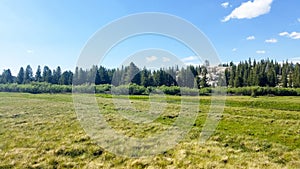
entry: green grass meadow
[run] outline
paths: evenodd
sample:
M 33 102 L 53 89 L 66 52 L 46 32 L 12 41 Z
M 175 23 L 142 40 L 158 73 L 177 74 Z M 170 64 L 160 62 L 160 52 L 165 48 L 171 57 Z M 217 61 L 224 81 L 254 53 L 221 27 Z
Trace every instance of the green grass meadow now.
M 163 168 L 256 168 L 300 168 L 300 96 L 262 96 L 255 98 L 248 96 L 227 96 L 223 114 L 215 133 L 203 144 L 199 144 L 199 136 L 208 113 L 211 100 L 210 96 L 200 96 L 200 110 L 194 125 L 186 137 L 173 148 L 157 155 L 144 158 L 129 158 L 116 155 L 107 151 L 93 141 L 85 132 L 77 119 L 71 94 L 37 94 L 15 93 L 0 93 L 0 168 L 146 168 L 150 169 Z M 116 130 L 127 136 L 136 137 L 145 137 L 154 133 L 163 131 L 168 125 L 172 125 L 180 108 L 180 96 L 166 96 L 167 109 L 154 120 L 154 124 L 136 124 L 124 119 L 119 116 L 110 95 L 96 94 L 97 102 L 109 124 Z M 149 96 L 130 96 L 130 101 L 137 108 L 123 110 L 136 115 L 141 111 L 146 111 L 149 107 Z M 125 99 L 126 97 L 121 96 L 117 99 Z M 194 98 L 189 96 L 192 103 Z

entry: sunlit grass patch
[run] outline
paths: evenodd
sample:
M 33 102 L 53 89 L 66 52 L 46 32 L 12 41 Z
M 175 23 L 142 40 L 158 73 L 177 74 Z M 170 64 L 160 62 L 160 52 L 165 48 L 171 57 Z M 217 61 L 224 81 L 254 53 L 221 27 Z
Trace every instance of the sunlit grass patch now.
M 300 118 L 299 97 L 260 97 L 256 98 L 237 96 L 227 97 L 226 106 L 220 122 L 216 130 L 207 142 L 203 144 L 199 144 L 199 135 L 205 122 L 209 109 L 210 97 L 201 95 L 199 111 L 196 119 L 191 129 L 183 139 L 174 147 L 157 155 L 144 158 L 131 158 L 114 155 L 100 146 L 86 134 L 78 120 L 73 105 L 71 94 L 40 94 L 36 95 L 19 93 L 0 93 L 0 168 L 132 168 L 300 168 Z M 158 98 L 152 100 L 158 106 L 166 105 L 164 110 L 157 114 L 151 115 L 153 121 L 145 121 L 141 123 L 137 123 L 127 118 L 121 116 L 119 111 L 133 117 L 139 113 L 138 120 L 142 121 L 146 116 L 150 107 L 149 102 L 149 96 L 130 96 L 131 107 L 116 107 L 110 95 L 96 95 L 100 111 L 110 126 L 120 133 L 131 137 L 142 138 L 148 137 L 156 133 L 161 133 L 173 124 L 178 117 L 181 100 L 180 96 L 168 96 L 164 98 Z M 197 104 L 193 97 L 187 97 L 191 104 Z M 125 100 L 127 96 L 119 96 L 115 99 Z

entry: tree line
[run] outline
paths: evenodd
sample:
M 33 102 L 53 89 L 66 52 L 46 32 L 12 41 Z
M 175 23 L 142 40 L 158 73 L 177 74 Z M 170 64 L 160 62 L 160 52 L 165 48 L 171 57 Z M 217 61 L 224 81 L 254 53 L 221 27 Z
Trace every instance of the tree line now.
M 250 58 L 248 61 L 241 62 L 236 65 L 232 63 L 223 66 L 229 67 L 225 71 L 226 85 L 230 87 L 244 87 L 248 86 L 273 87 L 277 86 L 282 87 L 292 87 L 296 88 L 300 87 L 300 64 L 298 63 L 294 64 L 287 61 L 280 64 L 278 62 L 271 60 L 262 60 L 259 62 L 254 61 L 252 62 Z
M 43 82 L 51 84 L 64 85 L 71 85 L 94 84 L 98 85 L 105 84 L 111 84 L 115 86 L 134 84 L 141 86 L 147 87 L 151 86 L 155 87 L 162 86 L 178 86 L 192 88 L 201 88 L 219 86 L 224 86 L 236 88 L 239 87 L 258 86 L 263 87 L 274 87 L 276 86 L 296 88 L 300 87 L 300 67 L 299 63 L 294 64 L 287 61 L 281 64 L 272 60 L 251 61 L 250 58 L 248 61 L 244 61 L 237 64 L 232 63 L 220 65 L 219 66 L 226 68 L 219 72 L 218 67 L 209 66 L 209 62 L 201 66 L 194 66 L 180 67 L 176 66 L 167 68 L 162 68 L 158 70 L 150 70 L 146 68 L 138 68 L 134 63 L 130 63 L 130 65 L 119 68 L 108 69 L 102 66 L 94 66 L 90 69 L 76 68 L 74 72 L 70 71 L 64 71 L 63 73 L 59 65 L 56 69 L 51 70 L 48 66 L 44 66 L 42 70 L 39 65 L 34 74 L 30 65 L 27 65 L 25 69 L 21 67 L 16 77 L 12 75 L 10 69 L 5 69 L 0 76 L 0 84 L 7 84 L 13 83 L 22 84 L 30 84 L 34 82 Z

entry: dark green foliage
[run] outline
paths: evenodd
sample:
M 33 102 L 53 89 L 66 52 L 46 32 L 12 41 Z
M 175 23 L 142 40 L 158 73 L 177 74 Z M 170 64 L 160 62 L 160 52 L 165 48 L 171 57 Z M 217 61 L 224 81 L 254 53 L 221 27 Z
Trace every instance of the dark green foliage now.
M 140 86 L 136 84 L 131 84 L 127 85 L 122 85 L 115 87 L 112 88 L 111 93 L 117 95 L 139 95 L 146 94 L 146 88 L 144 86 Z
M 40 65 L 39 65 L 36 72 L 35 77 L 35 81 L 37 82 L 41 82 L 42 81 L 41 70 Z
M 300 96 L 300 88 L 288 88 L 270 87 L 265 87 L 253 86 L 251 87 L 232 88 L 228 88 L 227 91 L 227 93 L 233 95 L 237 95 L 256 96 L 272 95 L 277 96 Z
M 206 95 L 210 93 L 205 91 L 208 87 L 222 86 L 229 87 L 229 94 L 254 95 L 264 95 L 269 91 L 269 94 L 280 95 L 295 95 L 294 90 L 289 91 L 284 88 L 300 88 L 300 67 L 299 63 L 295 64 L 286 62 L 281 64 L 268 59 L 257 62 L 256 60 L 253 61 L 249 60 L 236 64 L 232 63 L 223 65 L 226 69 L 221 69 L 217 71 L 217 67 L 194 66 L 180 67 L 176 66 L 167 68 L 162 68 L 158 70 L 139 69 L 134 63 L 115 69 L 108 69 L 102 66 L 99 67 L 95 65 L 88 69 L 76 67 L 75 72 L 67 71 L 62 72 L 59 66 L 53 71 L 47 66 L 44 66 L 42 73 L 39 65 L 34 76 L 29 64 L 24 71 L 22 66 L 16 78 L 12 75 L 9 69 L 3 71 L 0 77 L 0 83 L 5 84 L 9 83 L 26 84 L 35 84 L 31 82 L 45 82 L 45 84 L 66 85 L 79 85 L 78 89 L 87 92 L 93 92 L 90 86 L 97 85 L 115 86 L 119 93 L 125 93 L 148 94 L 155 91 L 156 89 L 161 90 L 167 94 L 176 95 L 181 95 L 180 90 L 184 88 L 189 94 L 194 95 L 194 89 L 200 89 L 200 94 Z M 251 86 L 267 87 L 263 88 L 263 92 L 250 90 L 247 89 Z M 96 93 L 110 92 L 110 88 L 97 88 Z M 26 86 L 25 91 L 34 92 L 35 86 L 32 88 Z M 268 87 L 283 87 L 282 89 L 271 89 L 270 91 Z M 54 89 L 51 91 L 59 91 L 62 89 Z M 41 92 L 37 89 L 36 94 Z M 13 91 L 19 91 L 18 88 Z M 207 66 L 210 63 L 206 62 Z M 230 89 L 232 88 L 239 88 L 237 89 Z
M 64 71 L 59 80 L 59 84 L 62 85 L 71 85 L 72 83 L 73 73 L 70 71 Z
M 19 84 L 23 84 L 24 82 L 24 71 L 23 67 L 21 67 L 17 76 L 17 83 Z
M 158 87 L 158 89 L 159 90 L 166 94 L 173 95 L 180 95 L 180 87 L 178 86 L 169 86 L 171 87 L 165 86 L 162 86 Z
M 33 82 L 33 72 L 31 67 L 29 66 L 31 65 L 27 65 L 27 66 L 25 70 L 24 80 L 24 84 L 25 82 L 26 84 L 31 82 L 32 80 Z
M 294 73 L 293 72 L 293 77 L 294 81 L 293 86 L 296 88 L 300 87 L 300 65 L 298 62 L 295 66 Z
M 10 69 L 6 69 L 8 70 L 4 70 L 1 76 L 0 82 L 5 84 L 8 83 L 13 83 L 14 79 L 11 73 Z
M 300 82 L 299 69 L 299 63 L 295 64 L 286 62 L 282 65 L 278 63 L 268 59 L 269 60 L 262 60 L 259 62 L 253 61 L 253 64 L 250 59 L 249 61 L 241 62 L 236 65 L 231 62 L 230 65 L 225 72 L 225 76 L 227 81 L 228 87 L 236 87 L 257 86 L 264 87 L 266 86 L 273 87 L 277 86 L 282 87 L 298 87 Z
M 30 84 L 14 84 L 16 83 L 10 84 L 0 84 L 0 91 L 3 92 L 17 92 L 32 93 L 36 94 L 37 93 L 63 93 L 72 92 L 72 86 L 62 85 L 54 85 L 47 83 L 42 82 L 40 83 L 34 82 Z
M 49 68 L 48 66 L 44 66 L 42 77 L 42 80 L 43 82 L 52 83 L 52 72 Z
M 61 69 L 59 65 L 56 69 L 57 70 L 53 70 L 52 84 L 59 84 L 59 81 L 61 77 Z

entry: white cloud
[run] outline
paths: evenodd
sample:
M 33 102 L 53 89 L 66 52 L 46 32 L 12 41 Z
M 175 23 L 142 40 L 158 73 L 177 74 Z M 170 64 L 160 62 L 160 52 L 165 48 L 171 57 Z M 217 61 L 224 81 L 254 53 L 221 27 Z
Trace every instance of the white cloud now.
M 157 58 L 156 56 L 148 56 L 150 57 L 146 57 L 147 62 L 152 62 L 158 59 Z
M 28 49 L 26 52 L 29 54 L 33 54 L 34 52 L 34 50 Z
M 257 50 L 256 53 L 259 54 L 265 54 L 267 52 L 263 50 Z
M 278 36 L 288 36 L 290 34 L 287 32 L 282 32 L 278 34 L 280 35 Z
M 300 39 L 300 32 L 292 32 L 290 33 L 286 32 L 282 32 L 278 34 L 280 35 L 278 36 L 283 36 L 288 37 L 292 39 Z
M 273 38 L 265 40 L 266 43 L 277 43 L 279 41 L 277 39 Z
M 293 32 L 291 33 L 290 33 L 289 37 L 293 39 L 300 39 L 300 33 L 298 32 Z
M 220 5 L 224 8 L 227 8 L 229 6 L 229 2 L 225 2 Z
M 297 22 L 300 22 L 300 18 L 296 19 L 299 21 Z
M 236 52 L 237 50 L 237 48 L 233 48 L 232 51 L 232 52 Z
M 191 56 L 181 59 L 183 62 L 192 61 L 194 61 L 198 59 L 196 56 Z
M 191 65 L 195 66 L 200 64 L 201 63 L 201 59 L 197 56 L 191 56 L 183 58 L 180 60 L 186 65 Z
M 255 40 L 255 36 L 250 36 L 245 39 L 249 40 Z
M 271 5 L 273 1 L 274 0 L 254 0 L 253 2 L 251 1 L 246 2 L 242 3 L 239 7 L 235 8 L 231 13 L 222 20 L 222 22 L 226 22 L 230 20 L 235 18 L 238 19 L 249 19 L 257 17 L 261 15 L 269 13 L 271 9 Z
M 191 66 L 195 66 L 195 67 L 200 65 L 200 63 L 187 62 L 183 63 L 188 66 L 193 65 Z
M 170 60 L 170 58 L 166 57 L 161 58 L 163 59 L 163 62 L 169 62 Z

